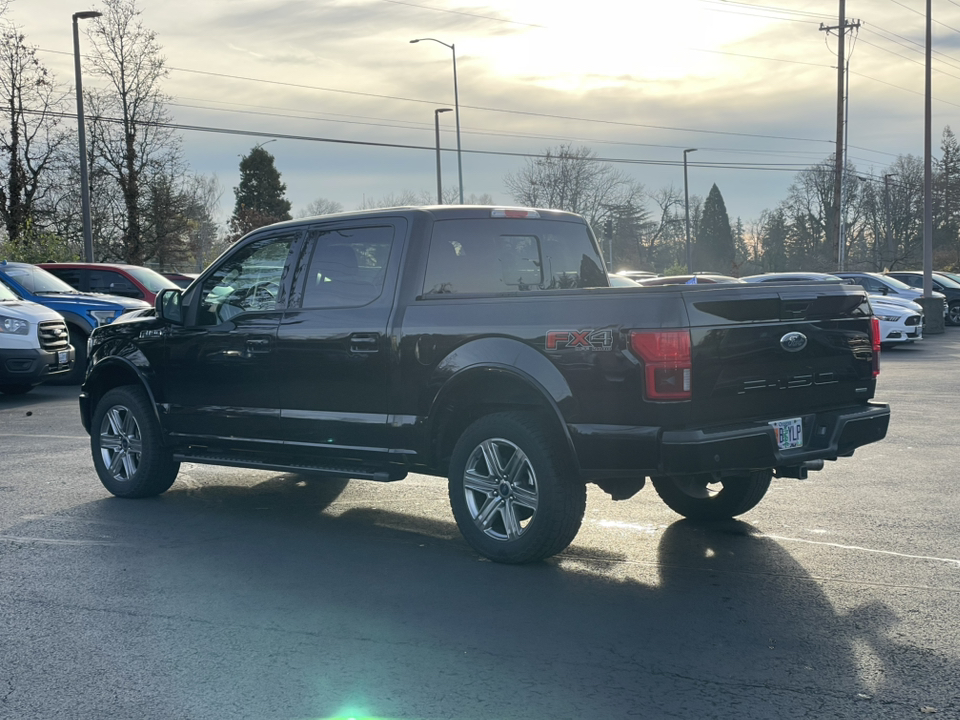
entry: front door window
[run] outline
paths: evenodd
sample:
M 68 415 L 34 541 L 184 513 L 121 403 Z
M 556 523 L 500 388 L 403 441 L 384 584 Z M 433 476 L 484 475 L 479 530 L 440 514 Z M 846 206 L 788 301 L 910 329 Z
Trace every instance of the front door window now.
M 219 325 L 244 312 L 270 311 L 277 309 L 280 301 L 286 260 L 295 236 L 287 235 L 260 239 L 252 243 L 245 249 L 231 256 L 212 274 L 206 279 L 200 293 L 200 302 L 196 321 L 198 325 Z

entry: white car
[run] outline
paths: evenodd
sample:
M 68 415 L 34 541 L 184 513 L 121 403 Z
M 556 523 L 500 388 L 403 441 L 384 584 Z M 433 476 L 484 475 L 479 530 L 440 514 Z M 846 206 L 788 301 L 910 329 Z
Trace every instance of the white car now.
M 869 301 L 880 324 L 882 347 L 889 347 L 922 339 L 923 325 L 923 310 L 921 305 L 914 301 L 915 296 L 895 294 L 893 287 L 878 281 L 874 283 L 873 274 L 857 272 L 856 277 L 841 277 L 833 274 L 810 272 L 781 272 L 750 276 L 743 279 L 748 282 L 758 283 L 840 282 L 845 283 L 854 283 L 863 276 L 864 282 L 859 282 L 867 291 Z M 880 287 L 886 287 L 889 294 L 881 294 Z
M 923 315 L 919 305 L 911 301 L 898 298 L 890 298 L 870 295 L 869 301 L 879 322 L 881 339 L 881 347 L 890 347 L 897 344 L 913 342 L 922 339 L 923 325 Z
M 69 334 L 64 319 L 59 313 L 36 303 L 25 301 L 0 282 L 0 393 L 14 395 L 26 393 L 49 377 L 69 372 L 72 368 L 75 358 L 74 348 L 69 344 Z

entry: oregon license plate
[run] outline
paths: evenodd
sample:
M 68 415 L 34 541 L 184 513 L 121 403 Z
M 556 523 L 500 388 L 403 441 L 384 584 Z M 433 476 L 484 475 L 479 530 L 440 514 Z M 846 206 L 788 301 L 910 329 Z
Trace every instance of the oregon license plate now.
M 57 360 L 58 364 L 62 365 L 68 362 L 69 351 L 58 351 L 58 355 Z
M 769 424 L 773 427 L 777 437 L 778 447 L 781 450 L 803 447 L 803 435 L 802 422 L 800 418 L 791 418 L 782 420 L 772 421 Z

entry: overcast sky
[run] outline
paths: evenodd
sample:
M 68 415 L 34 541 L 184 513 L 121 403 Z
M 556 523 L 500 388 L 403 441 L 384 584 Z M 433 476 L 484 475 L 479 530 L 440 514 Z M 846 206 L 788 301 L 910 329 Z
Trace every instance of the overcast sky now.
M 268 140 L 295 213 L 320 196 L 352 209 L 368 199 L 408 190 L 436 192 L 434 109 L 454 106 L 452 51 L 437 42 L 408 43 L 411 39 L 432 37 L 455 46 L 459 85 L 464 195 L 488 193 L 498 202 L 511 203 L 502 178 L 524 166 L 523 154 L 537 154 L 563 143 L 587 146 L 654 191 L 672 185 L 683 190 L 682 150 L 697 147 L 689 156 L 689 194 L 704 197 L 716 182 L 731 217 L 750 222 L 784 198 L 797 172 L 826 158 L 835 148 L 837 108 L 836 38 L 819 27 L 838 24 L 838 0 L 770 0 L 770 4 L 705 0 L 516 0 L 481 3 L 433 0 L 139 0 L 143 24 L 157 33 L 171 73 L 165 84 L 175 122 L 200 129 L 183 130 L 184 154 L 194 172 L 217 176 L 224 189 L 223 213 L 232 212 L 240 155 Z M 846 15 L 861 22 L 850 56 L 849 156 L 860 172 L 878 175 L 900 154 L 923 155 L 925 3 L 921 0 L 849 0 Z M 72 12 L 99 7 L 79 0 L 13 0 L 8 12 L 58 80 L 73 87 Z M 935 157 L 944 125 L 960 126 L 960 1 L 934 0 L 933 127 Z M 455 122 L 453 112 L 440 115 L 444 187 L 455 187 L 457 174 Z M 96 86 L 96 79 L 84 75 L 85 87 Z M 91 46 L 81 32 L 81 53 Z

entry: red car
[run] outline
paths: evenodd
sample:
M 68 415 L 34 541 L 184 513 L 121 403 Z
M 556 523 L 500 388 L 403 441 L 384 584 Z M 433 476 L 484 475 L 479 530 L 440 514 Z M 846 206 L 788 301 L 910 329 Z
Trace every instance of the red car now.
M 58 277 L 72 287 L 83 292 L 103 293 L 141 299 L 153 305 L 157 293 L 162 289 L 178 287 L 175 283 L 151 269 L 136 265 L 101 263 L 41 263 L 37 265 Z

